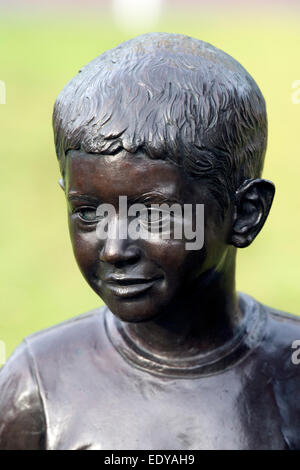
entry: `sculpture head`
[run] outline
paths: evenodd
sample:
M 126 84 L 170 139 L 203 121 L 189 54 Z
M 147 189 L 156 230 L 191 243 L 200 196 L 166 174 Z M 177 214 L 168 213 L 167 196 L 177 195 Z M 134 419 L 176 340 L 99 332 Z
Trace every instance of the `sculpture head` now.
M 235 248 L 248 246 L 260 231 L 269 212 L 274 194 L 274 185 L 261 177 L 267 141 L 267 119 L 264 99 L 254 80 L 240 64 L 227 54 L 204 42 L 181 35 L 157 33 L 140 36 L 104 53 L 85 66 L 62 91 L 56 100 L 53 117 L 56 149 L 66 192 L 69 197 L 70 230 L 75 256 L 81 270 L 89 283 L 108 305 L 113 313 L 125 320 L 142 321 L 153 317 L 163 310 L 174 308 L 196 285 L 198 293 L 219 278 L 233 277 Z M 119 195 L 126 195 L 131 201 L 170 202 L 204 204 L 205 214 L 204 247 L 197 251 L 186 251 L 185 240 L 105 240 L 98 240 L 95 232 L 97 206 L 102 203 L 117 205 Z M 153 280 L 146 285 L 136 282 L 133 296 L 128 278 Z M 117 285 L 106 281 L 117 276 L 126 278 Z

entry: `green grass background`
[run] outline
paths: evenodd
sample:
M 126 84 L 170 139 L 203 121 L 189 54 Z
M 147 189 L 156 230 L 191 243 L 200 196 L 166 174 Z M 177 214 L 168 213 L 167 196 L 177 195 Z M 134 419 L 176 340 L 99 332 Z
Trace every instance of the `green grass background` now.
M 0 105 L 1 137 L 0 184 L 1 218 L 0 243 L 1 251 L 0 276 L 0 339 L 6 343 L 7 357 L 24 336 L 95 307 L 102 303 L 86 284 L 74 261 L 68 234 L 64 196 L 58 185 L 59 172 L 54 150 L 51 123 L 52 106 L 58 93 L 79 68 L 102 52 L 135 35 L 120 31 L 107 14 L 59 16 L 58 12 L 34 17 L 5 15 L 0 16 L 0 80 L 5 81 L 7 90 L 6 105 Z M 208 41 L 232 55 L 244 65 L 257 81 L 266 99 L 269 119 L 269 142 L 264 173 L 264 177 L 276 182 L 277 192 L 270 216 L 262 232 L 251 247 L 241 250 L 238 258 L 237 287 L 267 304 L 300 315 L 299 265 L 300 261 L 299 242 L 300 238 L 299 199 L 300 174 L 299 143 L 300 105 L 292 104 L 292 82 L 300 78 L 300 18 L 296 16 L 271 17 L 267 12 L 237 16 L 233 12 L 206 15 L 200 10 L 191 14 L 183 11 L 165 14 L 160 24 L 152 30 L 183 33 Z

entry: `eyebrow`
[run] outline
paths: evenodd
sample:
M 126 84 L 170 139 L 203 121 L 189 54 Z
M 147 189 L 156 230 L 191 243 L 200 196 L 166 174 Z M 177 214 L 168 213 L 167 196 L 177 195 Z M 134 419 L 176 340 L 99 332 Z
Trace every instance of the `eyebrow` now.
M 68 199 L 69 201 L 76 200 L 82 200 L 99 203 L 99 199 L 95 197 L 74 192 L 69 192 L 68 195 Z
M 131 203 L 148 203 L 146 202 L 155 203 L 169 203 L 167 204 L 177 203 L 182 205 L 182 201 L 179 200 L 175 197 L 170 196 L 170 197 L 161 193 L 153 192 L 149 192 L 138 196 L 130 198 L 129 196 L 128 201 Z
M 177 203 L 181 205 L 184 203 L 175 197 L 169 197 L 161 193 L 153 192 L 149 192 L 136 196 L 126 198 L 130 204 L 139 203 L 157 203 L 159 204 L 166 203 L 170 204 Z M 93 203 L 100 203 L 100 201 L 97 197 L 86 195 L 81 194 L 76 192 L 68 192 L 68 201 L 76 200 L 80 200 L 89 201 Z

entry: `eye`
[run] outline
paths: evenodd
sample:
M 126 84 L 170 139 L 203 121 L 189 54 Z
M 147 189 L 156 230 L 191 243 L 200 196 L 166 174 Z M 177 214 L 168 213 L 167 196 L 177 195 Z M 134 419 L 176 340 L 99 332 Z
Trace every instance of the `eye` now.
M 147 207 L 145 210 L 141 211 L 139 215 L 140 223 L 144 228 L 153 232 L 161 232 L 165 229 L 169 228 L 170 224 L 170 212 L 161 210 L 156 208 Z
M 100 220 L 100 218 L 96 213 L 96 208 L 92 207 L 80 207 L 75 210 L 74 213 L 78 215 L 78 216 L 82 221 L 92 223 L 96 222 Z

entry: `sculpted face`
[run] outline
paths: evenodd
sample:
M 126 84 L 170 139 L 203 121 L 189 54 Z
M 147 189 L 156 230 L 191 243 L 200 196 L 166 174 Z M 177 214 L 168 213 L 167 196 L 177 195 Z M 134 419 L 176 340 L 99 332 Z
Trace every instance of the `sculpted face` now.
M 164 160 L 152 160 L 141 153 L 131 154 L 123 151 L 116 155 L 105 155 L 87 154 L 80 150 L 68 152 L 65 179 L 65 190 L 68 203 L 69 225 L 71 239 L 76 260 L 83 275 L 89 284 L 117 317 L 124 321 L 137 322 L 153 319 L 163 312 L 174 308 L 180 299 L 185 299 L 190 289 L 197 284 L 197 289 L 205 288 L 207 279 L 220 271 L 228 248 L 226 241 L 230 224 L 228 215 L 223 223 L 217 222 L 220 209 L 204 181 L 194 182 L 184 174 L 180 168 Z M 204 247 L 197 251 L 185 249 L 186 239 L 166 239 L 156 236 L 146 240 L 141 238 L 133 239 L 128 235 L 126 239 L 119 238 L 102 240 L 97 236 L 96 227 L 99 220 L 96 213 L 97 207 L 103 203 L 113 204 L 116 213 L 109 223 L 117 225 L 122 222 L 118 215 L 120 195 L 127 196 L 129 206 L 130 201 L 152 204 L 172 203 L 176 202 L 182 205 L 188 203 L 204 204 L 205 220 Z

